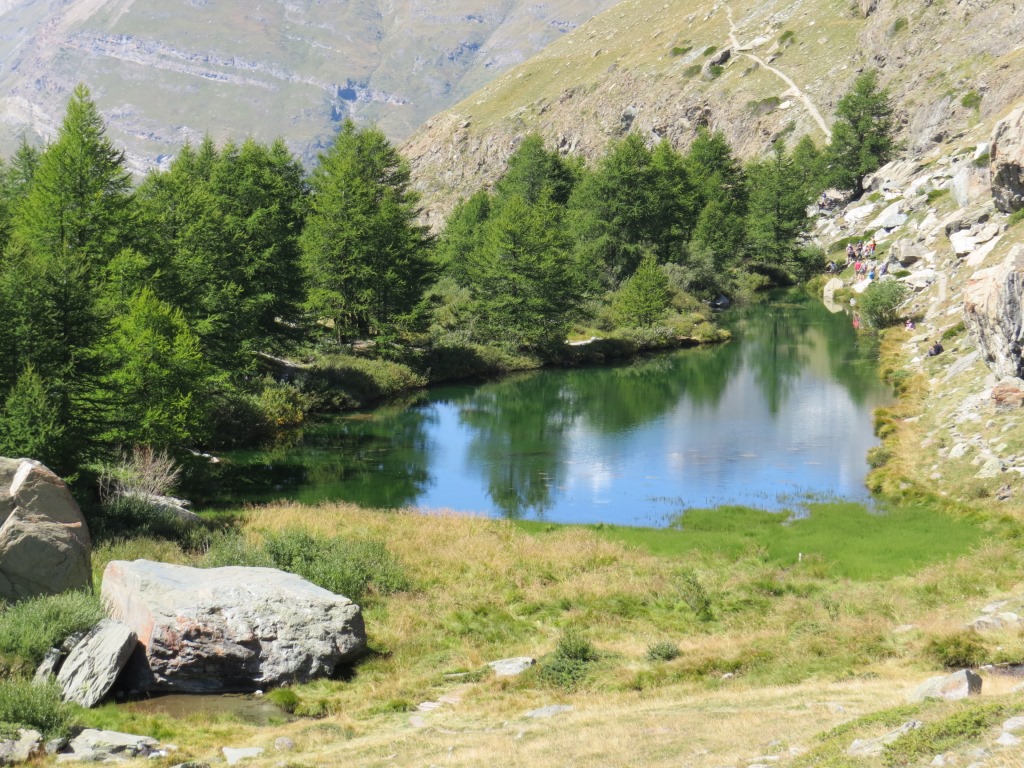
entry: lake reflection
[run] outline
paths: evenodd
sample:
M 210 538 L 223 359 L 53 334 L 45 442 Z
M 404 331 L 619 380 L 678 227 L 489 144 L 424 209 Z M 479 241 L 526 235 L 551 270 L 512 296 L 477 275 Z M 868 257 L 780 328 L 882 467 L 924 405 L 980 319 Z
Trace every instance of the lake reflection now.
M 868 354 L 860 350 L 848 316 L 828 312 L 820 303 L 795 291 L 778 295 L 775 301 L 736 311 L 723 318 L 735 335 L 729 344 L 659 355 L 627 366 L 536 372 L 478 386 L 451 386 L 432 389 L 408 408 L 391 407 L 330 421 L 308 430 L 303 446 L 275 453 L 236 454 L 228 503 L 288 497 L 310 502 L 336 498 L 369 506 L 443 508 L 556 521 L 660 525 L 683 508 L 735 503 L 777 509 L 784 497 L 809 494 L 864 498 L 865 454 L 872 445 L 871 410 L 890 399 Z

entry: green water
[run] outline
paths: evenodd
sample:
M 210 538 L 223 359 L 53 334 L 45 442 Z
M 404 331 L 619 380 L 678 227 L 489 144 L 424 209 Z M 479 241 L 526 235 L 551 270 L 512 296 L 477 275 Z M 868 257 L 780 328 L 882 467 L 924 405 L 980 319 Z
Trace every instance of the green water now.
M 847 314 L 833 313 L 799 291 L 789 291 L 767 302 L 726 313 L 722 320 L 735 334 L 731 343 L 658 355 L 625 366 L 539 371 L 487 383 L 434 387 L 404 404 L 322 420 L 307 428 L 302 443 L 291 448 L 231 455 L 212 503 L 226 505 L 293 499 L 308 503 L 337 499 L 372 507 L 447 508 L 520 519 L 664 527 L 683 510 L 733 504 L 780 510 L 798 499 L 838 498 L 867 502 L 865 452 L 877 442 L 871 432 L 871 411 L 892 397 L 878 379 L 872 351 L 856 333 Z

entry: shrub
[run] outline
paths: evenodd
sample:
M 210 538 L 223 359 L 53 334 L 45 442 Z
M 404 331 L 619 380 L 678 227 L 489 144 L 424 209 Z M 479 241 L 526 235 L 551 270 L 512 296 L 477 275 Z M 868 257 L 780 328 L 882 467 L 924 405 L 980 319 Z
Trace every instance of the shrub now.
M 885 747 L 883 763 L 892 768 L 921 762 L 949 750 L 956 749 L 984 735 L 1005 718 L 1020 711 L 1021 707 L 1009 707 L 1003 703 L 989 703 L 968 705 L 962 709 L 938 721 L 925 724 L 920 728 L 909 731 Z
M 704 50 L 702 55 L 706 57 L 711 55 L 716 52 L 717 48 L 713 44 Z
M 692 45 L 685 46 L 676 46 L 671 49 L 671 56 L 680 56 L 684 55 L 688 53 L 692 50 Z
M 0 654 L 17 658 L 32 666 L 36 666 L 51 647 L 58 646 L 70 635 L 91 628 L 104 617 L 97 595 L 84 592 L 66 592 L 56 595 L 35 597 L 8 607 L 0 613 Z
M 930 204 L 943 197 L 950 194 L 950 191 L 947 187 L 942 189 L 932 189 L 927 194 L 927 203 Z
M 891 28 L 891 34 L 895 35 L 906 29 L 908 25 L 908 20 L 904 17 L 898 17 L 894 22 Z
M 887 377 L 887 379 L 897 393 L 901 394 L 905 392 L 907 388 L 912 375 L 911 372 L 904 369 L 899 369 L 891 372 Z
M 708 72 L 711 79 L 714 79 L 720 76 L 724 71 L 724 67 L 721 65 L 712 64 L 708 69 Z
M 300 697 L 290 688 L 278 688 L 270 691 L 267 695 L 267 699 L 289 714 L 294 714 L 300 703 Z
M 666 641 L 651 644 L 647 649 L 646 656 L 649 661 L 670 661 L 679 657 L 681 652 L 676 644 Z
M 778 41 L 780 45 L 784 45 L 791 44 L 795 42 L 795 33 L 791 30 L 785 30 L 780 36 Z
M 687 67 L 683 72 L 683 76 L 687 78 L 691 78 L 695 76 L 701 72 L 701 67 L 698 63 Z
M 571 691 L 579 687 L 590 674 L 591 667 L 598 657 L 596 650 L 586 637 L 576 629 L 569 629 L 562 634 L 553 652 L 539 664 L 538 675 L 541 680 L 549 685 Z
M 870 468 L 877 469 L 885 465 L 892 459 L 893 455 L 891 451 L 882 446 L 876 446 L 868 450 L 866 458 Z
M 962 333 L 965 329 L 965 325 L 963 321 L 961 321 L 948 329 L 942 333 L 941 338 L 943 341 L 947 341 Z
M 226 565 L 268 566 L 294 573 L 317 585 L 357 602 L 363 602 L 371 591 L 377 594 L 387 594 L 408 589 L 410 585 L 402 567 L 381 541 L 347 539 L 343 537 L 315 537 L 304 531 L 294 529 L 266 535 L 262 546 L 254 546 L 235 533 L 213 538 L 204 564 L 208 567 Z
M 982 638 L 974 631 L 966 630 L 930 639 L 925 649 L 926 654 L 935 661 L 947 668 L 954 669 L 979 666 L 986 661 L 988 652 Z
M 689 569 L 679 571 L 674 577 L 673 583 L 678 594 L 698 619 L 705 621 L 712 619 L 711 604 L 711 599 L 695 572 Z
M 961 98 L 961 105 L 966 108 L 975 110 L 979 109 L 982 100 L 982 96 L 977 90 L 971 90 Z
M 861 311 L 866 321 L 875 328 L 884 328 L 897 324 L 900 320 L 899 310 L 908 293 L 908 288 L 903 284 L 893 279 L 880 282 L 875 282 L 865 291 L 860 301 Z
M 37 730 L 47 738 L 68 737 L 75 720 L 73 705 L 61 701 L 61 689 L 54 681 L 41 684 L 33 684 L 31 680 L 8 679 L 0 682 L 0 722 Z
M 974 158 L 972 162 L 975 167 L 981 168 L 985 168 L 989 164 L 991 157 L 989 152 L 985 152 Z
M 427 378 L 403 364 L 389 361 L 342 354 L 335 354 L 321 358 L 306 376 L 306 387 L 313 395 L 320 409 L 340 409 L 360 407 L 427 385 Z
M 1009 228 L 1015 225 L 1024 220 L 1024 208 L 1011 214 L 1008 219 L 1007 224 Z

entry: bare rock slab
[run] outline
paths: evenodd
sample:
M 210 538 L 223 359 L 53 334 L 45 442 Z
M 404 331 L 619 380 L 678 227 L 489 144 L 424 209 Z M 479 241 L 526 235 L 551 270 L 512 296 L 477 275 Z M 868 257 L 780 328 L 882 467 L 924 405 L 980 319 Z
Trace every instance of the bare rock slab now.
M 14 739 L 0 740 L 0 766 L 9 766 L 30 761 L 42 756 L 45 752 L 41 734 L 35 730 L 18 729 L 18 737 Z
M 139 691 L 210 692 L 246 692 L 292 682 L 303 682 L 333 674 L 338 667 L 356 659 L 366 650 L 366 635 L 360 607 L 347 598 L 317 586 L 293 574 L 270 568 L 232 567 L 205 569 L 140 560 L 111 562 L 104 572 L 101 596 L 108 615 L 130 626 L 138 635 L 140 646 L 124 674 L 126 687 Z
M 65 750 L 58 754 L 58 762 L 122 762 L 127 759 L 137 757 L 147 757 L 158 747 L 158 741 L 150 737 L 98 729 L 85 729 L 69 743 Z
M 73 649 L 61 667 L 56 680 L 62 688 L 63 698 L 85 707 L 95 706 L 111 689 L 137 645 L 137 634 L 127 626 L 116 621 L 104 619 L 95 626 Z
M 506 677 L 517 676 L 534 666 L 536 663 L 536 659 L 529 657 L 515 657 L 513 658 L 503 659 L 491 662 L 488 665 L 494 672 L 497 677 Z
M 995 126 L 990 143 L 990 160 L 992 195 L 998 209 L 1006 213 L 1011 213 L 1024 208 L 1024 107 L 1018 107 Z
M 912 692 L 909 698 L 910 702 L 919 702 L 931 698 L 939 698 L 949 700 L 957 700 L 980 694 L 982 687 L 982 677 L 969 670 L 962 670 L 948 675 L 931 678 L 920 685 Z
M 73 589 L 91 589 L 91 539 L 82 513 L 62 480 L 39 462 L 28 459 L 0 458 L 0 597 L 11 602 L 39 595 L 54 594 Z
M 907 733 L 922 727 L 922 722 L 914 720 L 910 720 L 894 730 L 877 738 L 867 739 L 855 739 L 847 750 L 847 756 L 866 757 L 881 755 L 886 745 L 898 739 Z

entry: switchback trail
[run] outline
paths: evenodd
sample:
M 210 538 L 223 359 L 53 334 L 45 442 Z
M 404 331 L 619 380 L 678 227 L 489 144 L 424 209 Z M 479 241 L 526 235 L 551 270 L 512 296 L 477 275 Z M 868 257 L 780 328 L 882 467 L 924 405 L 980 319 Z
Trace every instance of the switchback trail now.
M 729 34 L 730 41 L 737 54 L 741 54 L 754 61 L 784 81 L 789 87 L 793 95 L 800 100 L 828 139 L 831 140 L 831 131 L 820 112 L 801 88 L 787 75 L 752 53 L 740 50 L 741 46 L 736 36 L 736 29 L 733 18 L 731 7 L 727 7 L 726 11 L 730 29 Z

